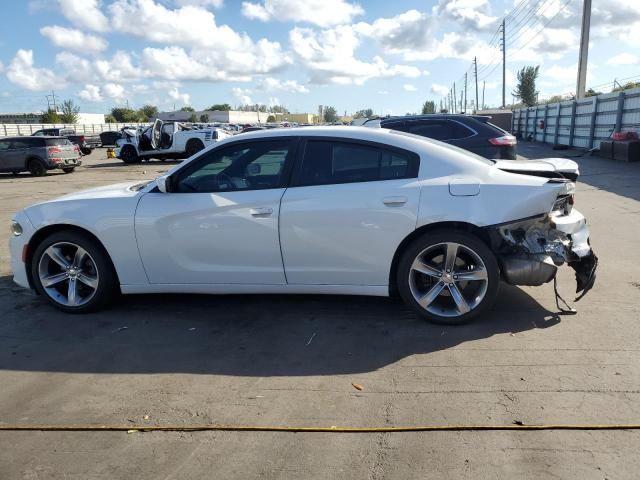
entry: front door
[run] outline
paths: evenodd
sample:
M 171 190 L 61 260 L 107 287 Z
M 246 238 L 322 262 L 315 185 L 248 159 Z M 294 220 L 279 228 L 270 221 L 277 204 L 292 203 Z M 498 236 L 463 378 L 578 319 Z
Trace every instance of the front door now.
M 278 229 L 280 202 L 286 186 L 287 174 L 294 157 L 295 141 L 285 138 L 265 141 L 252 141 L 236 142 L 208 152 L 188 163 L 171 177 L 170 193 L 152 192 L 143 196 L 136 211 L 135 226 L 140 254 L 150 282 L 154 284 L 285 284 Z

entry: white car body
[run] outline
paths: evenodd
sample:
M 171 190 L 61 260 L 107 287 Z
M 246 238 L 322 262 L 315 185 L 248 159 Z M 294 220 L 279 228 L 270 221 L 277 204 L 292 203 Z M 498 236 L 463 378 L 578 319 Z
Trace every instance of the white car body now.
M 574 240 L 552 244 L 555 250 L 564 248 L 562 255 L 582 257 L 591 254 L 585 218 L 575 209 L 568 213 L 553 210 L 558 197 L 573 194 L 574 183 L 507 172 L 467 152 L 436 141 L 382 129 L 358 127 L 313 127 L 252 132 L 224 140 L 179 165 L 158 180 L 141 187 L 128 183 L 91 189 L 30 206 L 15 216 L 23 234 L 11 238 L 10 248 L 15 283 L 30 289 L 33 284 L 24 261 L 34 249 L 31 240 L 47 229 L 72 226 L 87 231 L 101 242 L 112 261 L 123 294 L 174 292 L 209 293 L 305 293 L 389 295 L 392 264 L 401 244 L 417 230 L 436 225 L 460 224 L 493 232 L 508 243 L 510 233 L 500 227 L 523 219 L 527 225 L 543 221 L 547 232 L 571 234 Z M 211 193 L 163 193 L 158 185 L 213 149 L 247 141 L 297 136 L 312 139 L 316 137 L 383 144 L 419 154 L 419 169 L 416 178 Z M 540 168 L 540 162 L 509 162 L 511 170 Z M 554 171 L 553 161 L 549 163 L 546 171 Z
M 117 158 L 121 158 L 122 149 L 126 146 L 133 147 L 138 157 L 143 158 L 158 157 L 182 157 L 187 156 L 189 142 L 197 142 L 200 150 L 232 135 L 223 129 L 211 127 L 203 128 L 194 127 L 181 122 L 163 122 L 157 121 L 153 125 L 139 132 L 130 130 L 123 131 L 124 137 L 116 141 L 115 153 Z M 154 128 L 159 128 L 162 135 L 171 140 L 164 145 L 154 145 L 151 141 L 151 135 Z M 146 137 L 147 148 L 142 145 L 142 137 Z

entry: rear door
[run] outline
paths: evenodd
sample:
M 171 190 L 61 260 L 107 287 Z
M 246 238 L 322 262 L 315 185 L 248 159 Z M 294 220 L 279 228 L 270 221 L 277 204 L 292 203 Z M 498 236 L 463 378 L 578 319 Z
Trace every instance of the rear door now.
M 332 138 L 311 137 L 305 143 L 302 161 L 297 163 L 291 188 L 286 190 L 281 203 L 280 238 L 287 282 L 291 284 L 384 286 L 388 284 L 391 261 L 400 241 L 415 229 L 419 199 L 419 188 L 416 181 L 420 162 L 417 154 L 375 143 Z

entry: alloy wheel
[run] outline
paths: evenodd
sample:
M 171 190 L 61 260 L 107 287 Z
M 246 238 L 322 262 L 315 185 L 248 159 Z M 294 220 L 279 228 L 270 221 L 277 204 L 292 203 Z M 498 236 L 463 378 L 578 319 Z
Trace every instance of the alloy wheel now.
M 413 261 L 409 273 L 409 287 L 415 301 L 424 309 L 433 315 L 452 318 L 464 315 L 471 311 L 481 303 L 487 292 L 489 278 L 485 264 L 479 255 L 468 246 L 452 242 L 443 242 L 428 247 L 420 252 Z
M 57 242 L 48 247 L 41 255 L 38 265 L 38 274 L 40 282 L 47 295 L 57 303 L 69 307 L 76 307 L 84 305 L 92 299 L 98 290 L 99 280 L 99 274 L 94 260 L 88 252 L 79 245 L 68 242 Z

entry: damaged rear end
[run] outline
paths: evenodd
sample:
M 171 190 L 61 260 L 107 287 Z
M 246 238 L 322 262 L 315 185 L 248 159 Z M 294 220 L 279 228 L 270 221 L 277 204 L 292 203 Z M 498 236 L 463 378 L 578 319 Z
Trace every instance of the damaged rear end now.
M 517 285 L 538 286 L 555 279 L 558 268 L 565 263 L 575 271 L 577 301 L 591 289 L 595 281 L 598 260 L 591 247 L 589 239 L 589 231 L 585 217 L 574 208 L 575 182 L 579 174 L 577 167 L 571 175 L 557 171 L 550 174 L 550 169 L 541 170 L 539 175 L 535 170 L 522 168 L 521 172 L 511 166 L 508 171 L 527 175 L 542 176 L 549 178 L 547 186 L 557 188 L 557 196 L 551 209 L 548 213 L 488 227 L 492 247 L 499 261 L 503 278 L 508 284 Z

